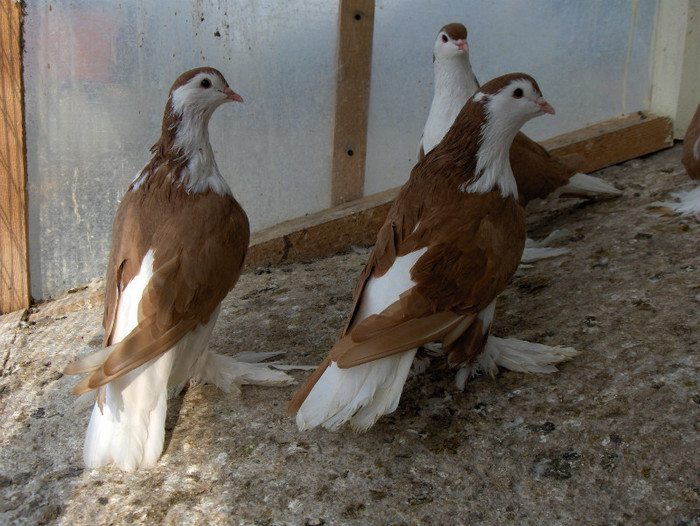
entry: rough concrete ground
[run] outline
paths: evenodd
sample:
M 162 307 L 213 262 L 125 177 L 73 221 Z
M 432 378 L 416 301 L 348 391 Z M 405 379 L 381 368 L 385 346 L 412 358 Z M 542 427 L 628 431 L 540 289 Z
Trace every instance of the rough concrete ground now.
M 690 183 L 681 165 L 678 147 L 605 170 L 599 175 L 625 189 L 622 198 L 596 202 L 564 200 L 541 204 L 529 213 L 530 234 L 539 239 L 555 229 L 569 230 L 559 243 L 571 252 L 520 270 L 499 302 L 495 333 L 544 343 L 573 345 L 582 352 L 552 375 L 532 375 L 502 371 L 495 381 L 486 375 L 470 381 L 465 392 L 456 391 L 451 371 L 433 369 L 408 379 L 399 408 L 365 434 L 298 431 L 284 410 L 296 387 L 274 388 L 245 387 L 241 396 L 226 394 L 210 386 L 192 389 L 169 403 L 165 451 L 156 468 L 129 475 L 113 468 L 83 469 L 81 448 L 90 408 L 75 409 L 70 391 L 77 378 L 62 376 L 60 370 L 78 355 L 100 346 L 102 308 L 86 306 L 72 313 L 45 302 L 23 323 L 5 316 L 1 335 L 3 367 L 0 382 L 0 522 L 15 524 L 184 524 L 700 524 L 699 384 L 700 222 L 650 213 L 649 204 Z M 326 354 L 343 324 L 350 305 L 352 288 L 367 254 L 355 253 L 246 274 L 225 302 L 211 345 L 219 352 L 282 350 L 288 362 L 315 364 Z M 309 373 L 294 372 L 300 382 Z

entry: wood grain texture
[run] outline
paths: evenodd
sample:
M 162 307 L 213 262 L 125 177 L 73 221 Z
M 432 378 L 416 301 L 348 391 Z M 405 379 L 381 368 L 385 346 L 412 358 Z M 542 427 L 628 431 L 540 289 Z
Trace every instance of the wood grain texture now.
M 26 161 L 23 105 L 22 57 L 21 40 L 22 9 L 21 4 L 10 0 L 1 0 L 0 5 L 0 210 L 0 313 L 11 312 L 28 307 L 31 300 L 29 282 L 27 219 Z
M 363 193 L 370 87 L 371 62 L 374 19 L 374 0 L 341 0 L 339 10 L 337 70 L 332 171 L 331 200 L 333 206 L 362 197 Z
M 305 261 L 344 252 L 351 246 L 367 246 L 373 243 L 390 207 L 392 202 L 398 194 L 400 188 L 393 188 L 377 194 L 360 198 L 305 217 L 291 220 L 253 234 L 246 262 L 247 269 L 286 262 Z M 542 145 L 556 155 L 580 155 L 585 157 L 584 170 L 590 172 L 672 146 L 672 123 L 670 118 L 644 113 L 635 114 L 614 119 L 544 141 Z
M 643 112 L 638 112 L 630 115 L 609 120 L 544 141 L 540 143 L 553 154 L 564 156 L 572 154 L 580 154 L 585 160 L 581 170 L 587 173 L 673 146 L 673 124 L 670 118 Z

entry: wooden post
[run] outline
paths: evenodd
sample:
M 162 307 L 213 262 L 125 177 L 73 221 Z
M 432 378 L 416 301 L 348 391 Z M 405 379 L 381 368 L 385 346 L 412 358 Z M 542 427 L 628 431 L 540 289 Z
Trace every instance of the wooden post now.
M 25 141 L 22 66 L 22 8 L 21 3 L 10 0 L 0 0 L 0 314 L 27 308 L 31 302 L 29 278 L 28 237 L 27 231 L 26 146 Z
M 650 111 L 663 115 L 668 115 L 673 120 L 674 136 L 681 140 L 699 103 L 700 69 L 700 29 L 700 0 L 675 0 L 668 2 L 658 2 L 653 43 L 651 51 L 651 90 Z
M 336 100 L 334 130 L 331 202 L 333 206 L 362 197 L 363 194 L 370 87 L 371 63 L 374 17 L 374 0 L 340 0 L 339 19 Z

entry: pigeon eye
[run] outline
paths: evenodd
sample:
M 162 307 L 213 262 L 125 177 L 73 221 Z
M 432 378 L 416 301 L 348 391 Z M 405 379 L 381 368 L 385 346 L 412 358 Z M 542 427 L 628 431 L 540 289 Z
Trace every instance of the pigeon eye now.
M 442 36 L 442 41 L 446 43 L 447 41 L 448 43 L 448 38 L 444 33 Z
M 211 81 L 208 79 L 206 78 L 201 81 L 201 86 L 206 89 L 210 87 L 211 87 Z
M 513 93 L 513 97 L 517 99 L 521 98 L 523 95 L 523 90 L 520 88 L 516 88 Z

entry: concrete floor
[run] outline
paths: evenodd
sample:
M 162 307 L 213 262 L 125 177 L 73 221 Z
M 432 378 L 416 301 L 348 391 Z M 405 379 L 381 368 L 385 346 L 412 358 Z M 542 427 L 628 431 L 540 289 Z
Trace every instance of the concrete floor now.
M 101 337 L 100 283 L 41 305 L 23 319 L 14 314 L 0 318 L 0 346 L 3 362 L 0 383 L 0 523 L 9 524 L 473 524 L 700 524 L 700 377 L 700 222 L 652 213 L 649 205 L 688 183 L 677 147 L 614 167 L 597 174 L 625 189 L 622 198 L 596 202 L 564 200 L 540 204 L 528 213 L 530 234 L 539 239 L 557 228 L 568 230 L 558 243 L 570 253 L 520 270 L 500 300 L 494 333 L 552 344 L 575 346 L 582 353 L 551 375 L 532 375 L 503 371 L 497 378 L 479 377 L 469 382 L 465 392 L 455 390 L 453 372 L 434 368 L 408 379 L 399 408 L 365 434 L 298 431 L 284 410 L 296 387 L 270 388 L 246 387 L 240 397 L 209 386 L 191 389 L 170 402 L 164 453 L 155 469 L 129 474 L 110 468 L 84 469 L 80 452 L 90 406 L 76 406 L 70 391 L 76 380 L 59 372 L 78 355 L 100 347 Z M 322 359 L 342 327 L 350 305 L 352 288 L 367 254 L 358 249 L 347 255 L 247 273 L 225 301 L 211 345 L 216 351 L 233 355 L 241 351 L 285 350 L 287 362 L 315 364 Z M 309 373 L 291 373 L 301 382 Z

